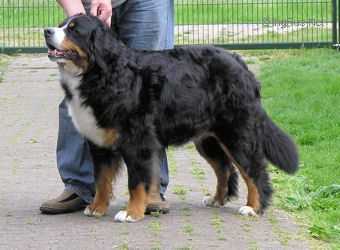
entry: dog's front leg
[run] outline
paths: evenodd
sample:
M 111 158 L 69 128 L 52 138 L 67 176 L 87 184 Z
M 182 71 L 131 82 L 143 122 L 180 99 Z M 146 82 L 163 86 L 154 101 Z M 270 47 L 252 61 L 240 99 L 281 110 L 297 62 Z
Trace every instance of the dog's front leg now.
M 122 159 L 121 155 L 117 152 L 110 149 L 106 149 L 100 148 L 90 143 L 90 146 L 92 158 L 95 168 L 96 191 L 94 199 L 91 204 L 88 205 L 84 211 L 84 215 L 90 216 L 101 217 L 106 213 L 109 206 L 110 200 L 113 196 L 112 185 L 116 178 L 119 174 L 122 164 Z
M 160 198 L 159 193 L 159 183 L 160 161 L 160 147 L 158 143 L 151 143 L 153 138 L 150 138 L 140 143 L 123 147 L 122 153 L 128 170 L 128 182 L 130 198 L 126 209 L 119 212 L 115 215 L 115 220 L 121 222 L 135 222 L 144 218 L 145 209 L 148 204 L 152 203 L 159 202 Z

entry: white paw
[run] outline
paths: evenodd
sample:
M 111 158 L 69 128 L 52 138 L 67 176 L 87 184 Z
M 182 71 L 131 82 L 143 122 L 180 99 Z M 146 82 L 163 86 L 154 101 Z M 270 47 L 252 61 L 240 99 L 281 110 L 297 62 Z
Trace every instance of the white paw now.
M 202 201 L 202 204 L 207 207 L 221 207 L 221 206 L 213 197 L 209 196 L 205 196 Z
M 120 211 L 115 215 L 114 220 L 118 222 L 135 222 L 138 221 L 132 218 L 132 217 L 127 215 L 127 211 L 126 210 L 122 210 Z
M 83 211 L 84 215 L 88 216 L 92 216 L 92 212 L 89 207 L 90 206 L 87 206 L 84 211 L 84 213 Z
M 90 208 L 90 206 L 87 206 L 84 211 L 84 214 L 87 216 L 93 216 L 93 214 Z
M 93 216 L 98 218 L 103 216 L 105 214 L 96 210 L 92 211 L 91 210 L 89 206 L 87 206 L 84 211 L 84 215 L 92 217 Z
M 253 208 L 249 206 L 242 206 L 241 208 L 240 206 L 239 213 L 240 215 L 245 216 L 252 216 L 256 217 L 257 215 Z
M 94 212 L 93 210 L 93 216 L 98 218 L 104 216 L 104 213 L 100 212 L 99 212 L 95 210 Z

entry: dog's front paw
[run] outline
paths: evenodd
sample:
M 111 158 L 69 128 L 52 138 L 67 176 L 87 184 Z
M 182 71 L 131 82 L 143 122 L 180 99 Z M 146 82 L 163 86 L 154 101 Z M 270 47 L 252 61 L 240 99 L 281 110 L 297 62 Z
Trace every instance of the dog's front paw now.
M 214 197 L 210 196 L 205 196 L 202 201 L 203 206 L 210 207 L 222 207 L 222 206 L 217 200 L 216 201 Z
M 115 215 L 114 220 L 118 222 L 137 222 L 137 221 L 142 219 L 143 218 L 138 219 L 134 219 L 130 214 L 129 216 L 126 210 L 122 210 L 120 211 Z
M 107 210 L 107 207 L 99 207 L 98 205 L 98 207 L 91 204 L 92 205 L 89 205 L 85 208 L 84 213 L 86 216 L 95 217 L 99 218 L 100 217 L 104 216 Z
M 252 216 L 256 217 L 257 215 L 257 214 L 253 208 L 249 206 L 242 206 L 241 208 L 240 206 L 239 213 L 240 215 L 245 216 Z

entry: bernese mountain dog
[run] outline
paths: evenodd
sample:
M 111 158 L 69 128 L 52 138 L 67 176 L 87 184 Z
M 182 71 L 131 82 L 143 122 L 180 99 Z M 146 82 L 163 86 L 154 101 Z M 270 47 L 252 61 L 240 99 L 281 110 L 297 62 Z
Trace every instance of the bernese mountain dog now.
M 241 215 L 255 216 L 262 213 L 269 203 L 272 191 L 267 171 L 267 161 L 288 173 L 294 173 L 298 168 L 298 155 L 296 146 L 289 136 L 272 121 L 261 105 L 260 84 L 241 58 L 236 54 L 211 46 L 189 46 L 160 51 L 147 51 L 128 48 L 95 16 L 76 15 L 66 19 L 59 27 L 44 29 L 49 59 L 56 62 L 59 67 L 61 86 L 64 90 L 70 115 L 76 128 L 90 141 L 96 171 L 96 193 L 94 201 L 85 209 L 85 214 L 92 216 L 100 216 L 106 213 L 112 192 L 112 184 L 124 160 L 127 167 L 128 175 L 129 201 L 126 209 L 117 213 L 115 220 L 123 222 L 134 222 L 142 219 L 147 205 L 159 202 L 159 175 L 160 157 L 162 149 L 171 145 L 181 145 L 192 140 L 200 154 L 212 166 L 217 178 L 217 186 L 215 195 L 204 200 L 206 206 L 221 206 L 237 192 L 237 168 L 248 188 L 247 203 L 238 210 Z

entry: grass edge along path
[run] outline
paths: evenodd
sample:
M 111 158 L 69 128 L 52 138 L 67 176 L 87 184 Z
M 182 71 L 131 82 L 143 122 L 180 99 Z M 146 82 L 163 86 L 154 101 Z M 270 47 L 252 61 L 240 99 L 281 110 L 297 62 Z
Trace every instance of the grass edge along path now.
M 340 249 L 340 150 L 340 114 L 339 110 L 340 104 L 340 53 L 330 49 L 316 49 L 314 50 L 305 50 L 246 52 L 260 60 L 261 64 L 260 79 L 262 83 L 262 93 L 263 101 L 267 111 L 273 119 L 277 123 L 294 137 L 298 145 L 300 154 L 300 171 L 294 176 L 289 176 L 271 168 L 273 183 L 276 192 L 274 202 L 277 206 L 291 212 L 306 224 L 310 236 L 324 242 L 327 248 Z
M 4 74 L 7 68 L 8 62 L 9 64 L 10 56 L 6 55 L 0 54 L 0 85 L 3 79 Z

